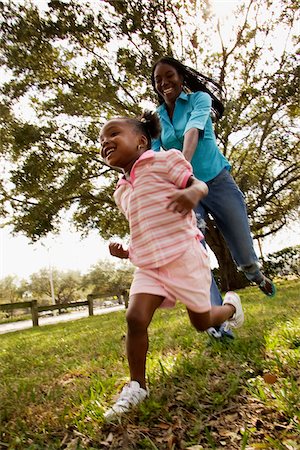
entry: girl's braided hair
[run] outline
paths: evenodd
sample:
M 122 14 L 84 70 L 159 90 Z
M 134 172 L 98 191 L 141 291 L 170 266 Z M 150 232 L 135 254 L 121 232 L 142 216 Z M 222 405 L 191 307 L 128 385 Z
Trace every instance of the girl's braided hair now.
M 146 136 L 148 140 L 148 148 L 151 149 L 151 143 L 152 139 L 158 138 L 160 134 L 161 129 L 160 122 L 159 118 L 156 112 L 148 110 L 145 110 L 140 117 L 136 118 L 124 118 L 127 122 L 131 124 L 135 127 L 137 131 Z
M 169 56 L 165 56 L 156 61 L 152 69 L 151 78 L 152 86 L 158 97 L 159 104 L 164 103 L 164 99 L 158 92 L 155 87 L 154 73 L 158 64 L 167 64 L 173 67 L 183 78 L 184 87 L 193 92 L 202 91 L 208 93 L 212 99 L 212 110 L 216 120 L 220 119 L 222 117 L 224 110 L 224 105 L 222 101 L 222 87 L 217 82 L 210 78 L 185 65 L 179 61 Z

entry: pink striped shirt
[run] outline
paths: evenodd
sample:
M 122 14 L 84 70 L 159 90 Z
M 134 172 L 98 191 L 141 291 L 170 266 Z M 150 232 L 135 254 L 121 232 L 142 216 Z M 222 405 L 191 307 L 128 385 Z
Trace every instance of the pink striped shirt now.
M 197 227 L 195 215 L 193 211 L 184 217 L 167 209 L 168 197 L 175 190 L 185 188 L 192 173 L 192 168 L 180 151 L 174 149 L 167 152 L 155 152 L 151 150 L 146 151 L 134 164 L 130 173 L 130 181 L 123 178 L 118 182 L 114 197 L 117 205 L 129 222 L 130 232 L 129 258 L 135 266 L 147 269 L 160 267 L 176 259 L 186 250 L 190 243 L 190 239 L 203 238 L 203 236 Z

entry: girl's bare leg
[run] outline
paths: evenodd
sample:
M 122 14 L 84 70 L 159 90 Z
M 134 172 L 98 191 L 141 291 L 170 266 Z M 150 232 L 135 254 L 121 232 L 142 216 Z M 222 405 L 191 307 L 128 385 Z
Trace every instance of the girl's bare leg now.
M 200 331 L 204 331 L 211 327 L 219 326 L 227 320 L 232 317 L 235 312 L 235 307 L 229 304 L 226 304 L 221 306 L 212 306 L 211 310 L 207 312 L 203 313 L 197 313 L 188 309 L 187 309 L 191 323 L 196 329 Z
M 141 387 L 145 389 L 146 387 L 146 357 L 148 349 L 148 334 L 147 330 L 155 311 L 161 304 L 165 297 L 141 293 L 143 294 L 136 294 L 130 297 L 129 306 L 126 316 L 128 328 L 126 342 L 127 356 L 129 365 L 131 380 L 138 381 Z

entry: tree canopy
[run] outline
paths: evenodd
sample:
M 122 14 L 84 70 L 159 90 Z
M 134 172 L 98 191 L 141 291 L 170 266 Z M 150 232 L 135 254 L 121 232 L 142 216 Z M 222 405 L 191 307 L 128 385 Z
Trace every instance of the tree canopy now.
M 105 239 L 115 234 L 123 236 L 128 232 L 127 223 L 115 207 L 112 194 L 117 174 L 103 164 L 99 154 L 98 136 L 101 125 L 106 119 L 116 115 L 137 115 L 146 104 L 155 107 L 156 101 L 150 82 L 151 65 L 162 55 L 172 55 L 219 81 L 223 88 L 226 110 L 223 118 L 215 127 L 221 150 L 231 162 L 233 175 L 245 194 L 253 233 L 257 237 L 274 233 L 295 217 L 299 209 L 299 143 L 297 133 L 299 122 L 299 68 L 296 61 L 296 29 L 298 6 L 296 0 L 246 0 L 240 3 L 232 18 L 232 28 L 229 32 L 213 15 L 209 0 L 198 1 L 154 0 L 106 0 L 99 2 L 51 0 L 44 8 L 30 2 L 6 1 L 0 2 L 0 56 L 2 79 L 0 95 L 1 157 L 4 168 L 0 188 L 0 213 L 4 223 L 12 223 L 16 232 L 22 232 L 34 240 L 59 229 L 60 222 L 66 211 L 71 209 L 73 223 L 84 233 L 95 227 Z

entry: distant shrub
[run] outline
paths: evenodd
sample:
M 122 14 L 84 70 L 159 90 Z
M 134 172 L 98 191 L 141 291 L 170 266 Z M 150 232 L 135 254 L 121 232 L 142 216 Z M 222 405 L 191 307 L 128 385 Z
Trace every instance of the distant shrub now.
M 270 276 L 275 277 L 273 276 L 286 277 L 292 275 L 300 277 L 300 245 L 297 246 L 285 248 L 277 252 L 268 255 L 263 261 L 260 259 L 263 264 L 264 272 Z

